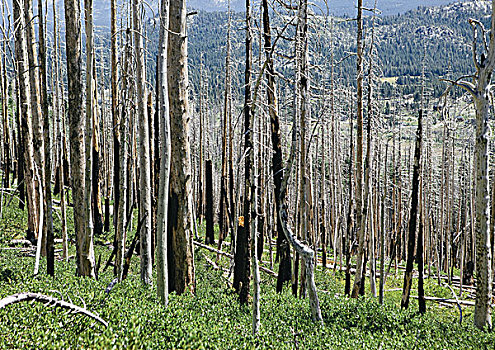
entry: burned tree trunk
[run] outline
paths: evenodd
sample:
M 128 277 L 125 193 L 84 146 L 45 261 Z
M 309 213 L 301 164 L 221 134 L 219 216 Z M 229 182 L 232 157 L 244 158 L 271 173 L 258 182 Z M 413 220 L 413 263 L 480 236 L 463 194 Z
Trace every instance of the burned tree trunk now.
M 280 134 L 280 123 L 278 113 L 274 65 L 272 56 L 273 52 L 268 3 L 267 0 L 262 0 L 263 10 L 264 49 L 267 62 L 266 74 L 267 82 L 267 96 L 271 129 L 271 138 L 273 150 L 272 157 L 272 172 L 273 176 L 276 214 L 277 248 L 277 257 L 279 260 L 279 269 L 277 277 L 277 292 L 281 292 L 283 288 L 284 283 L 291 281 L 291 270 L 290 247 L 289 243 L 283 232 L 279 211 L 280 203 L 279 203 L 282 180 L 284 176 L 283 159 Z
M 169 24 L 168 59 L 168 88 L 170 108 L 171 154 L 171 165 L 168 216 L 168 251 L 169 291 L 175 291 L 179 294 L 186 292 L 195 293 L 195 279 L 192 243 L 194 230 L 194 216 L 192 200 L 191 165 L 190 145 L 188 138 L 189 126 L 188 81 L 186 19 L 186 5 L 185 0 L 179 0 L 170 2 Z
M 206 235 L 205 244 L 214 244 L 214 216 L 213 211 L 214 207 L 213 198 L 213 177 L 212 162 L 209 158 L 205 163 L 205 184 L 206 192 L 205 190 L 206 202 L 205 214 L 206 224 Z
M 254 156 L 253 148 L 252 115 L 251 77 L 252 61 L 252 44 L 251 21 L 251 7 L 250 0 L 246 0 L 246 34 L 245 45 L 246 49 L 245 66 L 245 82 L 244 115 L 244 150 L 245 154 L 244 175 L 245 184 L 244 189 L 244 206 L 243 210 L 244 216 L 244 225 L 239 227 L 237 237 L 235 254 L 234 259 L 234 287 L 239 296 L 241 304 L 247 304 L 250 286 L 250 272 L 251 256 L 250 252 L 251 222 L 251 202 L 253 198 L 251 179 L 251 174 Z
M 422 135 L 422 124 L 423 112 L 420 108 L 418 119 L 418 124 L 415 147 L 414 164 L 413 170 L 412 187 L 411 203 L 409 221 L 409 229 L 407 249 L 407 257 L 406 268 L 404 276 L 403 292 L 401 302 L 401 307 L 407 309 L 409 304 L 409 299 L 412 282 L 414 257 L 416 238 L 417 223 L 419 202 L 421 161 Z M 422 237 L 422 232 L 419 233 Z

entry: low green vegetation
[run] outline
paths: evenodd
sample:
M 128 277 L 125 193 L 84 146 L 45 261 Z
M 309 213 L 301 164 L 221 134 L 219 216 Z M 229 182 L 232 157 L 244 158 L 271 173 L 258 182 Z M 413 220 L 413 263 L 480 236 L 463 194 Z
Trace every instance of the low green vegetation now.
M 399 309 L 400 291 L 392 290 L 401 285 L 402 275 L 388 279 L 385 305 L 379 305 L 377 299 L 367 296 L 359 300 L 348 299 L 342 295 L 344 276 L 338 271 L 318 269 L 316 276 L 324 322 L 324 326 L 316 326 L 311 319 L 308 300 L 293 297 L 288 287 L 282 294 L 275 294 L 275 280 L 266 274 L 262 274 L 261 333 L 255 338 L 251 333 L 251 308 L 240 306 L 225 274 L 212 268 L 205 257 L 215 261 L 216 254 L 195 249 L 197 288 L 196 296 L 171 294 L 168 309 L 159 304 L 153 288 L 143 286 L 139 280 L 139 260 L 134 256 L 129 276 L 123 283 L 115 285 L 108 294 L 105 290 L 114 278 L 110 267 L 105 273 L 100 269 L 98 280 L 75 277 L 74 260 L 56 262 L 56 277 L 52 278 L 44 274 L 33 276 L 34 258 L 19 249 L 2 249 L 0 253 L 0 298 L 20 292 L 38 292 L 71 302 L 99 315 L 110 324 L 107 328 L 82 315 L 69 314 L 64 310 L 48 307 L 38 303 L 24 303 L 8 306 L 0 311 L 0 349 L 162 349 L 175 348 L 198 349 L 243 349 L 247 348 L 302 349 L 493 349 L 495 334 L 482 332 L 472 326 L 472 309 L 465 309 L 463 322 L 460 326 L 457 308 L 441 308 L 429 303 L 426 315 L 416 314 L 417 305 L 414 299 L 408 312 Z M 23 214 L 11 206 L 2 213 L 0 246 L 5 248 L 7 241 L 22 234 Z M 426 291 L 429 296 L 449 296 L 450 292 L 431 279 L 426 281 Z M 106 245 L 96 244 L 96 257 L 101 256 L 102 267 L 112 250 Z M 223 257 L 218 264 L 228 269 L 229 261 Z M 110 239 L 111 235 L 97 239 L 100 243 Z M 42 261 L 41 272 L 45 268 Z

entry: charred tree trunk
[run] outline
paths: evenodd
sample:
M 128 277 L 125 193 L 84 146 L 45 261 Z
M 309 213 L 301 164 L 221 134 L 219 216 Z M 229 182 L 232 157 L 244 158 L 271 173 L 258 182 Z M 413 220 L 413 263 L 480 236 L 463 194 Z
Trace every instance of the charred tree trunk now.
M 214 244 L 214 218 L 213 211 L 214 207 L 213 198 L 213 179 L 212 160 L 208 159 L 205 164 L 205 169 L 206 205 L 205 211 L 206 213 L 205 217 L 206 221 L 206 235 L 205 244 Z
M 253 198 L 251 179 L 251 174 L 254 156 L 253 147 L 253 135 L 251 122 L 252 118 L 251 74 L 252 64 L 252 44 L 251 21 L 251 7 L 250 0 L 246 0 L 246 34 L 245 45 L 246 49 L 245 66 L 245 82 L 244 115 L 244 150 L 245 154 L 244 175 L 245 184 L 244 191 L 244 206 L 243 210 L 244 216 L 244 225 L 239 228 L 237 236 L 236 249 L 234 259 L 234 281 L 233 285 L 239 296 L 241 304 L 247 304 L 250 286 L 250 272 L 251 256 L 250 252 L 251 222 L 251 202 Z
M 277 248 L 277 257 L 279 261 L 279 267 L 276 290 L 280 293 L 282 291 L 284 283 L 291 281 L 291 266 L 290 247 L 289 243 L 284 235 L 279 211 L 280 205 L 279 201 L 282 181 L 284 176 L 283 159 L 280 134 L 280 124 L 278 112 L 276 89 L 274 64 L 272 56 L 273 52 L 269 13 L 268 0 L 262 0 L 263 10 L 263 23 L 265 56 L 268 63 L 266 68 L 267 90 L 267 96 L 271 129 L 271 138 L 273 151 L 272 156 L 272 172 L 273 176 L 276 214 Z
M 52 171 L 50 129 L 50 119 L 48 107 L 46 54 L 45 37 L 45 30 L 43 8 L 43 1 L 38 1 L 39 29 L 40 83 L 41 81 L 41 103 L 43 119 L 44 135 L 44 158 L 45 162 L 44 166 L 45 180 L 43 185 L 45 190 L 44 196 L 45 230 L 44 235 L 46 239 L 47 269 L 47 274 L 54 276 L 54 236 L 52 210 L 52 198 L 51 185 Z
M 421 162 L 422 134 L 422 124 L 423 112 L 420 108 L 418 119 L 418 123 L 415 147 L 414 164 L 413 170 L 412 187 L 411 204 L 409 220 L 409 228 L 407 250 L 407 257 L 406 268 L 404 276 L 403 290 L 401 302 L 401 307 L 407 309 L 409 304 L 409 299 L 412 282 L 415 245 L 416 241 L 416 234 L 419 202 Z M 419 234 L 422 236 L 422 232 Z M 421 239 L 421 245 L 422 243 L 422 238 Z
M 186 11 L 186 5 L 185 0 L 178 0 L 170 2 L 168 54 L 168 88 L 170 108 L 171 154 L 171 165 L 168 216 L 168 251 L 169 291 L 176 291 L 178 295 L 187 292 L 195 293 L 195 282 L 193 252 L 192 244 L 194 229 L 194 216 L 192 200 L 192 186 L 191 181 L 192 177 L 190 147 L 188 138 L 189 122 L 187 50 Z

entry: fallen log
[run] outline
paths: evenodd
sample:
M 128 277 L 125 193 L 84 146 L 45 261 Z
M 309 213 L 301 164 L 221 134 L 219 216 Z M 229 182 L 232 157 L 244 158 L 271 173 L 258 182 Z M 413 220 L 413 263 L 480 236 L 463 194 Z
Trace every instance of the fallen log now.
M 33 245 L 31 241 L 24 239 L 12 239 L 8 244 L 9 247 L 13 247 L 21 245 L 24 247 L 32 247 Z
M 193 240 L 193 244 L 197 246 L 208 250 L 217 254 L 225 256 L 231 259 L 235 258 L 232 254 L 224 252 L 220 250 L 213 248 L 209 246 Z M 264 272 L 273 277 L 277 278 L 277 273 L 269 269 L 262 266 L 260 266 L 260 270 Z
M 102 324 L 106 327 L 108 327 L 108 323 L 101 318 L 95 314 L 85 309 L 73 304 L 48 296 L 42 294 L 36 293 L 25 292 L 12 295 L 0 300 L 0 309 L 12 304 L 20 303 L 21 302 L 34 301 L 42 303 L 48 307 L 59 307 L 63 309 L 67 309 L 73 313 L 82 314 Z
M 458 300 L 445 298 L 435 297 L 425 297 L 424 296 L 425 300 L 440 302 L 451 304 L 459 304 L 465 306 L 475 306 L 475 302 L 474 301 L 462 300 Z M 411 296 L 411 298 L 413 298 L 417 299 L 419 297 L 415 296 Z M 492 304 L 492 307 L 495 307 L 495 304 Z

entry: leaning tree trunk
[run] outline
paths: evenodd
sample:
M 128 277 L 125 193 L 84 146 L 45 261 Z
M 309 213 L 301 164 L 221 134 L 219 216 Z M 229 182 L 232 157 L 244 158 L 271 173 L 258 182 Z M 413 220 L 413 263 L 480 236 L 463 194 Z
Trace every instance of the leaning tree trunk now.
M 134 46 L 135 51 L 136 65 L 136 81 L 137 89 L 138 137 L 139 180 L 139 221 L 144 220 L 141 227 L 140 238 L 141 274 L 141 279 L 144 284 L 152 284 L 152 230 L 151 185 L 150 164 L 149 129 L 146 101 L 145 55 L 143 43 L 143 37 L 141 13 L 141 0 L 133 0 L 133 12 Z
M 76 236 L 77 252 L 76 250 L 77 275 L 95 277 L 94 265 L 95 266 L 92 234 L 88 234 L 87 229 L 87 202 L 85 199 L 85 179 L 86 161 L 84 131 L 85 129 L 85 116 L 83 108 L 83 86 L 81 76 L 81 33 L 79 1 L 75 0 L 64 0 L 65 9 L 66 29 L 66 49 L 67 65 L 68 87 L 68 108 L 67 112 L 69 121 L 70 147 L 71 172 L 72 184 L 72 195 L 74 206 L 74 225 Z
M 168 89 L 170 110 L 171 155 L 170 184 L 168 210 L 168 247 L 167 251 L 168 259 L 169 291 L 176 291 L 179 295 L 186 291 L 195 292 L 195 282 L 192 244 L 194 229 L 194 217 L 192 200 L 192 178 L 190 146 L 188 136 L 189 132 L 188 77 L 187 54 L 186 15 L 186 0 L 178 0 L 170 2 L 168 48 Z
M 171 152 L 168 89 L 168 39 L 169 17 L 169 0 L 162 0 L 160 12 L 160 27 L 158 73 L 157 77 L 159 90 L 158 93 L 159 101 L 158 105 L 159 121 L 160 124 L 159 131 L 161 145 L 160 152 L 160 172 L 158 194 L 157 227 L 157 239 L 156 243 L 157 255 L 157 294 L 163 304 L 167 306 L 168 300 L 168 281 L 167 246 L 168 202 L 169 198 L 168 193 L 169 185 Z

